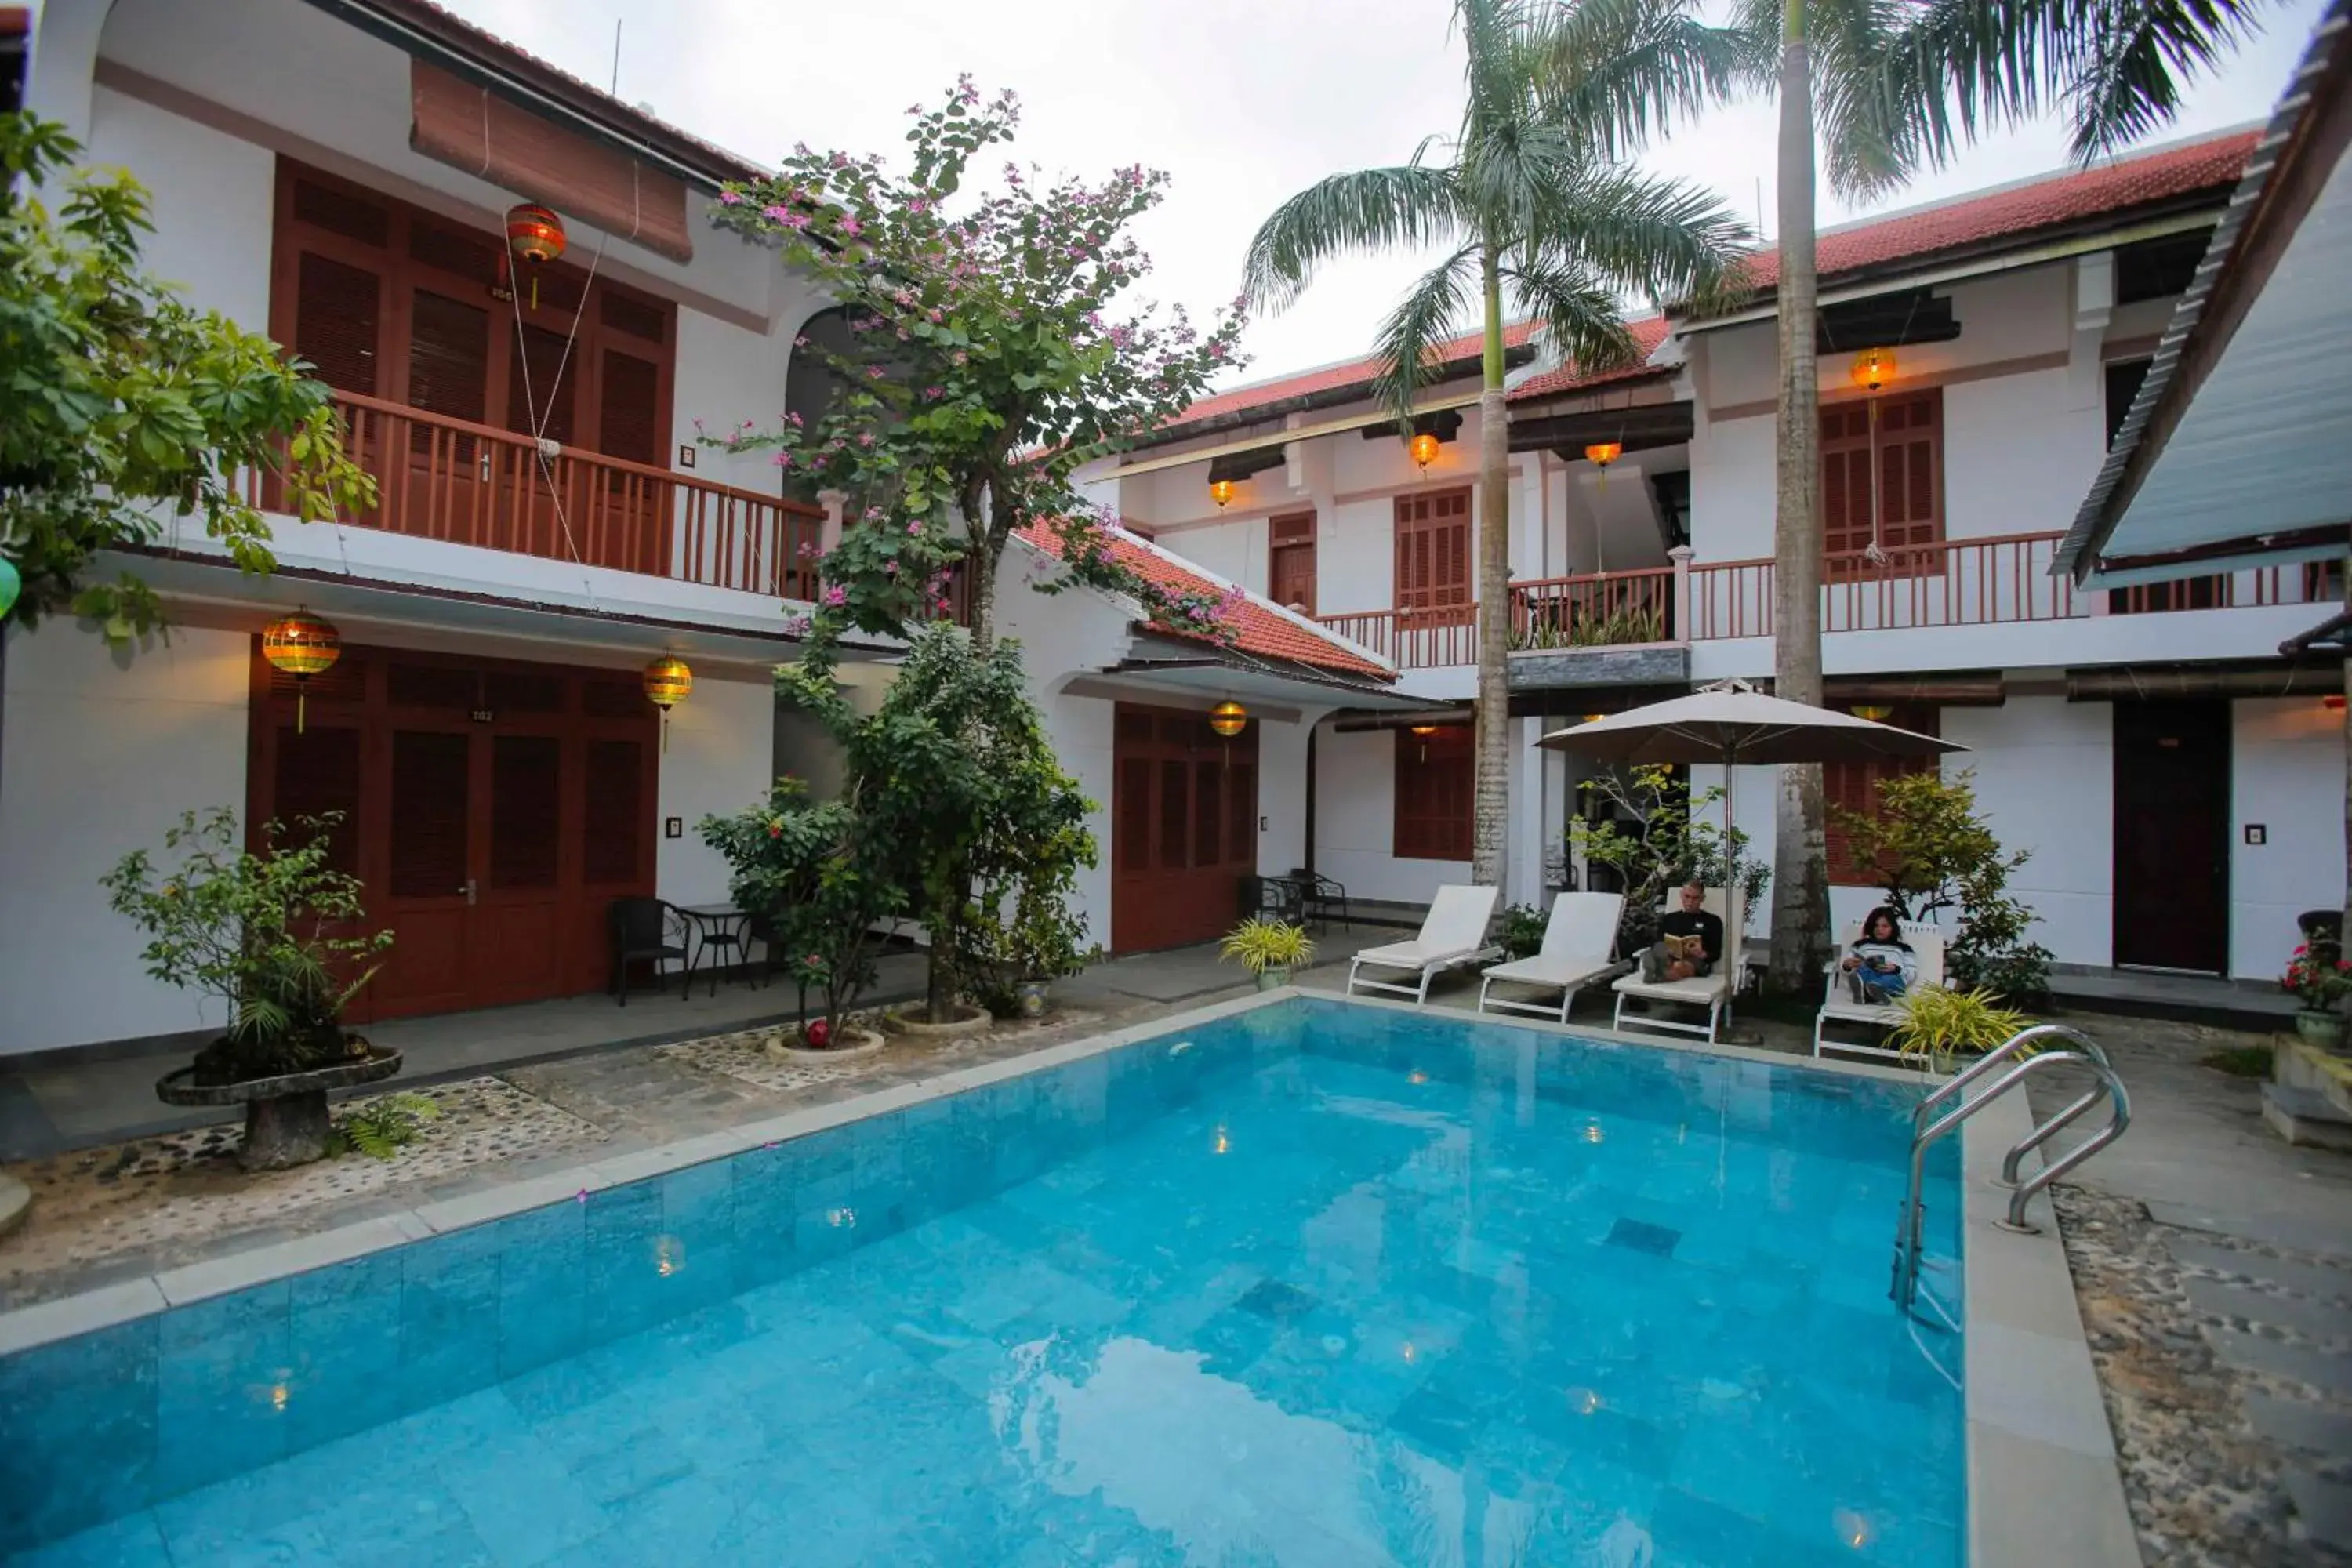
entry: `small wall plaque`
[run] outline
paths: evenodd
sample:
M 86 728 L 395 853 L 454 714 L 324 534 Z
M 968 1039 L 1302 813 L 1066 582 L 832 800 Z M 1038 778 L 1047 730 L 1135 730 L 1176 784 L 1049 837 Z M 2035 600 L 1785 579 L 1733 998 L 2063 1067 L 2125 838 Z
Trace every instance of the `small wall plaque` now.
M 683 835 L 682 818 L 678 816 L 670 816 L 664 819 L 664 835 L 666 838 L 674 839 L 681 838 Z
M 2243 834 L 2245 844 L 2249 846 L 2265 846 L 2267 841 L 2266 824 L 2250 823 L 2244 826 Z

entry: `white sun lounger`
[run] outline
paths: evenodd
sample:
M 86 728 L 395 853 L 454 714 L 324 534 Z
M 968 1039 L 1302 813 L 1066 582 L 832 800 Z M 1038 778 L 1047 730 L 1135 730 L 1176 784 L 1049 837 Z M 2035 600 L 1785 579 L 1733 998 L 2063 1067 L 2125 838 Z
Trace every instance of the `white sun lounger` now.
M 1556 1017 L 1564 1025 L 1578 991 L 1617 972 L 1622 966 L 1613 957 L 1622 907 L 1622 893 L 1561 892 L 1555 900 L 1538 953 L 1485 970 L 1478 1010 L 1507 1009 Z M 1491 994 L 1497 983 L 1562 991 L 1558 1005 Z
M 1715 1042 L 1721 1021 L 1728 1011 L 1732 981 L 1739 965 L 1730 955 L 1720 955 L 1711 973 L 1675 981 L 1647 982 L 1638 970 L 1615 982 L 1616 1003 L 1613 1027 L 1623 1030 L 1629 1023 L 1645 1028 L 1690 1033 Z M 1630 999 L 1706 1009 L 1707 1016 L 1704 1026 L 1644 1012 L 1628 1017 L 1625 1005 Z M 1721 918 L 1725 910 L 1725 890 L 1712 888 L 1705 892 L 1703 908 Z M 1738 942 L 1738 933 L 1727 931 L 1725 946 L 1731 947 Z
M 1825 1050 L 1901 1060 L 1900 1049 L 1875 1041 L 1866 1044 L 1824 1038 L 1825 1028 L 1833 1022 L 1888 1030 L 1902 1021 L 1903 1013 L 1896 1005 L 1854 1001 L 1842 962 L 1862 932 L 1859 921 L 1846 929 L 1836 955 L 1828 966 L 1824 1003 L 1817 1016 L 1812 1053 L 1819 1058 Z M 1942 933 L 1935 926 L 1906 921 L 1899 930 L 1916 957 L 1916 973 L 1911 990 L 1945 984 L 1945 952 Z
M 1360 987 L 1412 997 L 1417 1004 L 1423 1004 L 1433 975 L 1449 968 L 1495 956 L 1496 950 L 1486 944 L 1486 934 L 1497 894 L 1496 888 L 1462 885 L 1441 886 L 1415 940 L 1368 949 L 1354 955 L 1347 991 L 1351 994 Z M 1414 984 L 1362 977 L 1366 967 L 1414 973 Z

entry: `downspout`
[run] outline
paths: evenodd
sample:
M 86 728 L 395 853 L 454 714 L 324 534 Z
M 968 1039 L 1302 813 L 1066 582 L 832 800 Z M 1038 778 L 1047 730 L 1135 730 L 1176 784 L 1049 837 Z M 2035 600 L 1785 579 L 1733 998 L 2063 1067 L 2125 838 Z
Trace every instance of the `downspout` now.
M 1309 874 L 1316 870 L 1318 770 L 1318 740 L 1321 721 L 1318 720 L 1308 730 L 1306 746 L 1305 814 L 1305 834 L 1302 866 Z

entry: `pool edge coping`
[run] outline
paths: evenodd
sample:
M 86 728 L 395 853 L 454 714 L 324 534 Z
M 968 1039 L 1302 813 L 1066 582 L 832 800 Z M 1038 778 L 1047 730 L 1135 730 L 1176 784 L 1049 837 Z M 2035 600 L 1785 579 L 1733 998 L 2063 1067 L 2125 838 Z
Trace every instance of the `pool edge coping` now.
M 1990 1224 L 2010 1199 L 1997 1179 L 2003 1152 L 2031 1126 L 2025 1105 L 2007 1096 L 1962 1125 L 1964 1387 L 1968 1561 L 1971 1568 L 2003 1568 L 2025 1561 L 2063 1561 L 2073 1568 L 2143 1568 L 2104 1403 L 2063 1249 L 2053 1223 L 2033 1235 L 2011 1235 Z M 865 1094 L 393 1211 L 0 1312 L 0 1357 L 426 1238 L 495 1222 L 554 1202 L 726 1158 L 1300 997 L 1829 1074 L 1919 1083 L 1920 1074 L 1902 1068 L 1549 1021 L 1427 1007 L 1297 985 L 1243 995 Z

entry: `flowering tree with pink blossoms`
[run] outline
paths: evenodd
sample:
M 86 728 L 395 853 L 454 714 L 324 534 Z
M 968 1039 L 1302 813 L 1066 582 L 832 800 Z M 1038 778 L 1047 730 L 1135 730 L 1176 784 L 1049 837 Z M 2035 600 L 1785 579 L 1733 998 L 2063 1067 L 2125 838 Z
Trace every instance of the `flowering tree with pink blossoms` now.
M 1010 91 L 985 104 L 967 76 L 937 109 L 911 108 L 910 166 L 799 147 L 775 174 L 721 192 L 723 222 L 774 243 L 846 310 L 855 351 L 835 354 L 803 337 L 795 352 L 821 355 L 835 374 L 835 394 L 814 426 L 788 413 L 772 430 L 745 426 L 723 440 L 731 449 L 772 449 L 778 467 L 852 499 L 839 545 L 825 557 L 818 621 L 891 634 L 948 612 L 950 573 L 968 579 L 973 637 L 983 647 L 992 640 L 999 563 L 1013 533 L 1042 523 L 1057 537 L 1061 567 L 1046 592 L 1082 583 L 1134 596 L 1159 623 L 1223 637 L 1220 600 L 1162 588 L 1117 560 L 1103 531 L 1111 520 L 1076 491 L 1074 471 L 1182 412 L 1234 359 L 1240 318 L 1230 307 L 1203 332 L 1177 307 L 1166 312 L 1121 300 L 1149 269 L 1126 226 L 1162 199 L 1166 175 L 1131 166 L 1096 184 L 1073 176 L 1047 182 L 1009 162 L 992 194 L 966 191 L 972 159 L 1014 136 L 1020 110 Z

